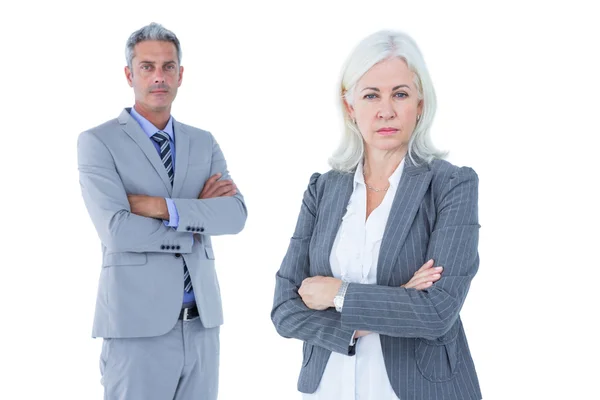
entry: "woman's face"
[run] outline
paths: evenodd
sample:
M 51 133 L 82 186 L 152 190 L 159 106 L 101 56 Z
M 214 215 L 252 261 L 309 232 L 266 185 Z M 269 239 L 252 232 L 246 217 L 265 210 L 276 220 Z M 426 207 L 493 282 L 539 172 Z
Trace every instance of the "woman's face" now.
M 375 65 L 363 75 L 357 84 L 353 96 L 354 104 L 348 108 L 351 118 L 355 119 L 364 140 L 366 147 L 384 151 L 406 151 L 411 136 L 417 122 L 417 116 L 422 112 L 422 103 L 418 97 L 418 90 L 414 83 L 414 74 L 402 59 L 395 57 L 383 61 Z

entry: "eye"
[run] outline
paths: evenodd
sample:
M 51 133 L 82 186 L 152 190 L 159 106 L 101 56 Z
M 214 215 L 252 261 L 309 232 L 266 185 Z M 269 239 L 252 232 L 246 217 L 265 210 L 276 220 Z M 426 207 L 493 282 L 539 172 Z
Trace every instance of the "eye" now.
M 394 97 L 400 98 L 404 98 L 408 97 L 408 94 L 404 92 L 398 92 L 394 94 Z
M 175 66 L 172 64 L 170 64 L 166 66 L 166 68 L 167 70 L 171 70 L 175 69 Z
M 367 94 L 362 98 L 365 99 L 374 99 L 378 97 L 377 94 L 373 93 L 369 93 L 371 94 Z
M 141 66 L 141 69 L 146 71 L 151 69 L 151 65 L 147 64 L 145 64 Z

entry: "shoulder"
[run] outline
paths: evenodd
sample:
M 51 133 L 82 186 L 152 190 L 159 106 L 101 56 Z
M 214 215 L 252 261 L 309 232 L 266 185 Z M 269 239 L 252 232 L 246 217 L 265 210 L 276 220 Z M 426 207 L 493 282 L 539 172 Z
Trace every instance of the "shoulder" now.
M 350 172 L 351 173 L 342 172 L 335 170 L 330 170 L 325 173 L 316 172 L 312 174 L 309 180 L 308 189 L 316 194 L 321 194 L 328 188 L 334 187 L 342 183 L 347 182 L 348 178 L 353 176 L 354 173 Z
M 458 166 L 444 160 L 436 159 L 429 163 L 430 170 L 433 174 L 431 184 L 432 193 L 436 202 L 441 202 L 445 199 L 459 198 L 466 195 L 470 198 L 477 199 L 479 177 L 472 167 L 464 166 Z
M 78 143 L 85 142 L 94 141 L 98 141 L 105 142 L 106 138 L 111 135 L 115 135 L 119 134 L 120 130 L 120 124 L 117 118 L 115 118 L 98 125 L 79 133 L 78 138 Z
M 206 140 L 215 141 L 215 139 L 212 133 L 206 130 L 202 129 L 186 124 L 182 123 L 178 121 L 175 121 L 175 129 L 181 129 L 185 131 L 192 139 L 202 139 Z
M 429 163 L 429 168 L 433 175 L 432 180 L 433 185 L 446 185 L 451 182 L 459 183 L 465 181 L 471 181 L 478 182 L 478 176 L 472 167 L 464 166 L 457 166 L 445 160 L 436 159 Z

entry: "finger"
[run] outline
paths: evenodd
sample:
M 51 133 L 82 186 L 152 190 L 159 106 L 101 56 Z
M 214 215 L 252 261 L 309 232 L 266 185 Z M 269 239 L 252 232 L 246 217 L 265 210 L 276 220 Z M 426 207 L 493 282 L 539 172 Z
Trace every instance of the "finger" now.
M 233 184 L 231 180 L 222 180 L 224 181 L 220 181 L 212 183 L 211 185 L 207 187 L 207 191 L 204 193 L 204 197 L 206 198 L 219 197 L 215 193 L 222 188 L 226 186 L 230 186 Z
M 222 175 L 221 173 L 216 173 L 210 177 L 205 183 L 205 185 L 207 184 L 211 184 L 217 181 Z
M 414 289 L 419 290 L 423 290 L 428 288 L 432 286 L 433 284 L 433 282 L 426 282 L 416 286 Z
M 419 269 L 417 272 L 417 273 L 428 269 L 432 267 L 434 265 L 434 261 L 435 260 L 431 259 L 428 261 L 421 267 Z
M 237 190 L 236 189 L 232 189 L 224 193 L 219 195 L 214 197 L 229 197 L 234 196 L 237 192 Z
M 215 174 L 208 178 L 205 182 L 201 195 L 210 188 L 212 184 L 213 184 L 221 177 L 221 173 L 215 173 Z
M 204 195 L 207 196 L 213 197 L 212 195 L 214 191 L 215 190 L 220 187 L 224 185 L 228 184 L 229 181 L 225 180 L 223 181 L 215 181 L 207 182 L 204 188 Z
M 222 195 L 221 197 L 229 197 L 234 196 L 237 192 L 237 190 L 235 188 L 230 191 Z
M 413 277 L 413 278 L 417 278 L 424 277 L 429 275 L 438 274 L 442 272 L 443 271 L 443 267 L 438 267 L 432 268 L 430 267 L 425 269 L 417 271 Z
M 421 277 L 422 278 L 418 279 L 417 284 L 419 284 L 429 282 L 434 282 L 440 279 L 441 275 L 439 274 L 432 274 Z
M 421 277 L 411 279 L 405 286 L 405 287 L 410 288 L 417 288 L 417 286 L 430 282 L 434 282 L 440 279 L 441 275 L 439 274 L 429 274 L 431 275 L 419 276 Z
M 233 190 L 234 190 L 234 188 L 233 184 L 227 184 L 229 185 L 224 185 L 216 189 L 215 190 L 213 193 L 213 197 L 220 197 L 229 192 Z
M 417 280 L 419 281 L 414 281 L 410 282 L 404 287 L 409 288 L 420 290 L 420 289 L 423 285 L 427 285 L 431 283 L 431 281 L 423 280 Z

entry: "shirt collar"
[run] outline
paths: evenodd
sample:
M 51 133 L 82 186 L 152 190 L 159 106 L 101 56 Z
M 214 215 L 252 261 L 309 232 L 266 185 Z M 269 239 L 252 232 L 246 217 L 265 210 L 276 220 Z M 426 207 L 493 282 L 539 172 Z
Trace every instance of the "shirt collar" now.
M 134 107 L 132 107 L 130 113 L 130 114 L 138 123 L 142 129 L 148 137 L 151 137 L 160 130 L 156 127 L 149 121 L 136 111 Z M 166 126 L 162 131 L 166 133 L 170 136 L 171 140 L 174 142 L 173 119 L 171 115 Z

